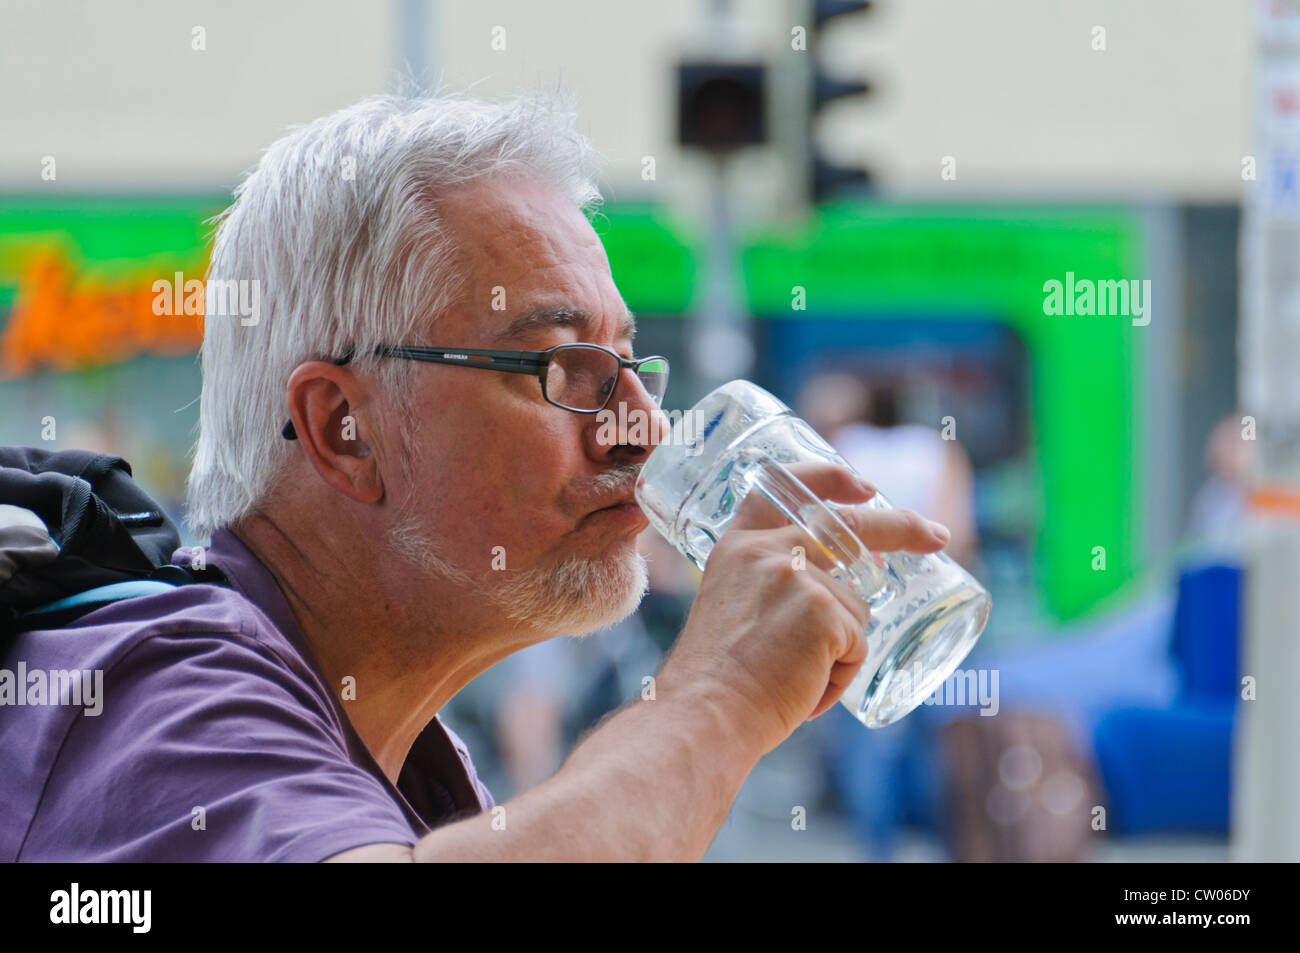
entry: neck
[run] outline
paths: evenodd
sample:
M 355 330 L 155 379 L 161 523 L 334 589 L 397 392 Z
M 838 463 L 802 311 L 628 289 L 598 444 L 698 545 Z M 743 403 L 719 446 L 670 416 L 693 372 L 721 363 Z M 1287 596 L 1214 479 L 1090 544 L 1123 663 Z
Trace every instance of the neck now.
M 492 625 L 492 619 L 472 610 L 484 601 L 397 559 L 341 519 L 324 526 L 318 519 L 289 524 L 257 512 L 231 530 L 269 569 L 285 596 L 307 644 L 353 726 L 384 773 L 394 785 L 415 739 L 449 700 L 474 677 L 505 656 L 523 647 L 518 633 L 503 632 Z

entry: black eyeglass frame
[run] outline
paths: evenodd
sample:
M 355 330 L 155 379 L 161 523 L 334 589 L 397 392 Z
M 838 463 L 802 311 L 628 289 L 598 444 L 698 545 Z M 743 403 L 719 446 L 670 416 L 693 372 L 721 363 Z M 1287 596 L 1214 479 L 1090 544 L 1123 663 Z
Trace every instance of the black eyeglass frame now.
M 654 361 L 662 361 L 666 367 L 671 367 L 666 357 L 655 355 L 633 359 L 624 358 L 611 349 L 600 345 L 582 342 L 559 344 L 544 351 L 515 351 L 461 348 L 457 349 L 422 346 L 380 346 L 370 353 L 374 356 L 395 357 L 427 362 L 531 375 L 538 377 L 543 397 L 548 403 L 574 413 L 595 414 L 605 409 L 617 388 L 612 388 L 599 408 L 591 409 L 577 409 L 552 400 L 547 393 L 546 376 L 553 355 L 560 350 L 578 348 L 593 349 L 605 352 L 618 361 L 620 371 L 630 368 L 635 372 L 644 364 Z M 293 440 L 298 438 L 291 418 L 283 427 L 280 433 L 284 439 Z M 355 353 L 349 353 L 333 361 L 338 365 L 345 365 L 354 359 Z M 652 395 L 658 405 L 663 397 Z

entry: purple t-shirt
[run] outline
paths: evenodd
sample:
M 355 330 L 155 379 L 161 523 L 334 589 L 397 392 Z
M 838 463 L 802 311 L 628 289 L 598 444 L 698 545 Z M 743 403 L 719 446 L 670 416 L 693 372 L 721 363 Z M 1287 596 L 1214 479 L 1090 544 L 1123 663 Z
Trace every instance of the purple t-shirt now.
M 224 571 L 234 588 L 198 584 L 110 604 L 61 629 L 29 631 L 0 645 L 0 861 L 319 861 L 353 847 L 384 842 L 412 845 L 435 826 L 494 806 L 460 739 L 436 717 L 415 741 L 395 787 L 388 781 L 354 729 L 306 643 L 284 596 L 267 568 L 229 531 L 219 530 L 204 558 Z M 62 672 L 85 670 L 76 693 Z M 189 565 L 192 550 L 181 549 L 172 561 Z

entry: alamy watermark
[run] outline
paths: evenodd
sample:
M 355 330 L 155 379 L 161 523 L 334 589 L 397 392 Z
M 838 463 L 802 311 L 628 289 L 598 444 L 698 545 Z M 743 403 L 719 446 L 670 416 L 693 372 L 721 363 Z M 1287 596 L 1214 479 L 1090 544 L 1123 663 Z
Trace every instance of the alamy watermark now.
M 151 289 L 155 294 L 152 307 L 154 315 L 174 315 L 239 316 L 241 326 L 256 326 L 260 321 L 261 292 L 259 279 L 242 279 L 214 280 L 184 279 L 183 273 L 175 272 L 174 280 L 160 279 L 152 283 Z
M 1151 279 L 1130 279 L 1108 280 L 1076 279 L 1074 272 L 1067 271 L 1064 280 L 1050 279 L 1044 283 L 1042 289 L 1044 293 L 1043 313 L 1048 315 L 1085 316 L 1130 316 L 1134 326 L 1147 326 L 1151 319 Z
M 931 692 L 921 704 L 928 706 L 939 705 L 964 707 L 970 705 L 978 705 L 980 716 L 992 716 L 997 714 L 1000 707 L 999 694 L 999 673 L 997 669 L 958 669 Z M 914 696 L 919 687 L 925 683 L 927 673 L 917 661 L 909 668 L 899 669 L 891 676 L 887 691 L 892 700 L 901 703 Z
M 82 890 L 78 882 L 73 882 L 68 890 L 57 890 L 51 893 L 50 922 L 54 924 L 130 924 L 134 933 L 148 933 L 151 928 L 151 889 L 115 890 Z
M 598 412 L 596 417 L 599 427 L 596 437 L 599 446 L 615 446 L 623 444 L 647 445 L 651 443 L 686 446 L 685 455 L 696 456 L 702 451 L 705 421 L 703 412 L 698 409 L 661 411 L 652 414 L 639 408 L 628 409 L 626 403 L 620 401 L 616 410 L 607 408 Z
M 55 705 L 83 707 L 85 715 L 93 717 L 103 713 L 103 670 L 28 669 L 25 662 L 19 661 L 15 670 L 0 668 L 0 706 L 34 706 Z

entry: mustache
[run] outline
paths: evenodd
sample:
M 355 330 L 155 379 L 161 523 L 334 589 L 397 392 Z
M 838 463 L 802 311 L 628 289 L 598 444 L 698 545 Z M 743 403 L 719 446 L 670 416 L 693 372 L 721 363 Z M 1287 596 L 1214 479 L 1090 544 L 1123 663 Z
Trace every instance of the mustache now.
M 642 464 L 624 463 L 616 465 L 587 482 L 578 489 L 577 496 L 588 509 L 610 504 L 619 496 L 630 495 L 634 489 Z

